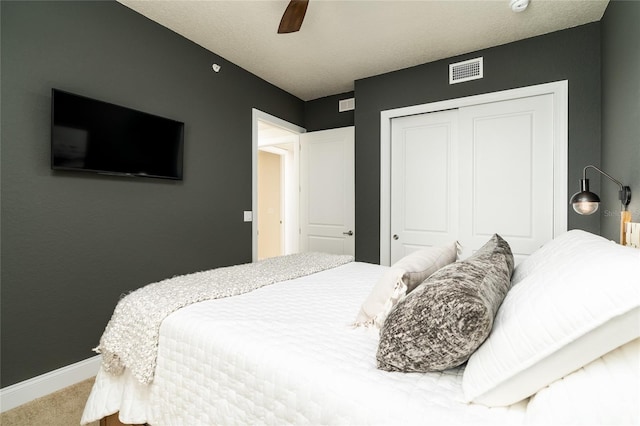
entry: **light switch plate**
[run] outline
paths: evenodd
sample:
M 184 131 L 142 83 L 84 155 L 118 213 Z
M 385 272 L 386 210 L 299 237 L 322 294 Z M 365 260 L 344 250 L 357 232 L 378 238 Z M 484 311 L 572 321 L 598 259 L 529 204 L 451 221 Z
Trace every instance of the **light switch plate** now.
M 252 222 L 252 211 L 244 211 L 244 222 Z

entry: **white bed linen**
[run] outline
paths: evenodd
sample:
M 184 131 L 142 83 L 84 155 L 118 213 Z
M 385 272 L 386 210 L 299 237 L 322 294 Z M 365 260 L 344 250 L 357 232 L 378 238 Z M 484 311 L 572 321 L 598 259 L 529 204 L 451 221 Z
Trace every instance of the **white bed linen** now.
M 385 372 L 376 369 L 377 334 L 368 329 L 356 329 L 350 326 L 361 304 L 387 267 L 355 262 L 309 276 L 268 286 L 240 296 L 197 303 L 172 314 L 162 323 L 155 378 L 151 385 L 141 385 L 129 373 L 116 377 L 100 372 L 84 412 L 82 423 L 90 422 L 120 410 L 120 420 L 131 423 L 147 423 L 155 425 L 334 424 L 434 424 L 523 424 L 526 402 L 507 407 L 493 408 L 463 402 L 461 369 L 426 374 Z
M 526 418 L 527 425 L 617 425 L 640 425 L 640 337 L 614 350 L 544 388 L 531 398 L 527 409 Z

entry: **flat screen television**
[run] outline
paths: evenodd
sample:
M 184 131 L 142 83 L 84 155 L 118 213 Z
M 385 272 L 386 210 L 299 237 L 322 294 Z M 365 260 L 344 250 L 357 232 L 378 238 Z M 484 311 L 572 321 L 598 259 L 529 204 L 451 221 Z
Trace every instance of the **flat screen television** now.
M 181 180 L 183 176 L 183 145 L 184 123 L 117 105 L 81 96 L 57 89 L 52 89 L 51 162 L 52 169 L 88 172 L 121 176 L 146 177 Z

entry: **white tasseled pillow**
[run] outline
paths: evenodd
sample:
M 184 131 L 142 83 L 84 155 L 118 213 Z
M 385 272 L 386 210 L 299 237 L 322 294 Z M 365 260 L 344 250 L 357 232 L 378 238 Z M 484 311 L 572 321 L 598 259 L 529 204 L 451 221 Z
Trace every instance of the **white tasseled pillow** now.
M 404 257 L 395 263 L 378 281 L 361 307 L 356 319 L 355 326 L 373 326 L 380 329 L 388 314 L 398 301 L 414 289 L 432 274 L 444 266 L 455 262 L 457 254 L 457 243 L 453 242 L 445 246 L 439 247 L 430 247 L 418 250 Z

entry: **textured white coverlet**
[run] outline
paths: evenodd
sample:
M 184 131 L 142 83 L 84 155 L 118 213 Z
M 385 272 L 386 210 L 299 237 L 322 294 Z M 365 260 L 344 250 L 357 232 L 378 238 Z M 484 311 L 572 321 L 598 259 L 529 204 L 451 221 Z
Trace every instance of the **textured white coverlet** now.
M 149 385 L 142 385 L 127 372 L 119 377 L 100 372 L 81 421 L 87 423 L 118 411 L 124 422 L 158 425 L 331 424 L 438 424 L 523 424 L 526 403 L 500 408 L 492 408 L 462 402 L 462 369 L 430 374 L 385 372 L 376 369 L 377 334 L 365 329 L 354 329 L 350 325 L 361 304 L 387 267 L 355 262 L 305 277 L 276 284 L 234 297 L 203 302 L 186 307 L 168 316 L 161 327 L 155 380 Z
M 150 384 L 154 377 L 160 325 L 166 316 L 179 309 L 190 304 L 208 300 L 229 297 L 249 292 L 266 285 L 307 275 L 338 266 L 353 260 L 352 256 L 309 252 L 271 258 L 256 262 L 219 268 L 175 277 L 147 285 L 130 293 L 119 301 L 95 351 L 102 354 L 102 365 L 104 370 L 112 374 L 121 375 L 126 367 L 143 384 Z

